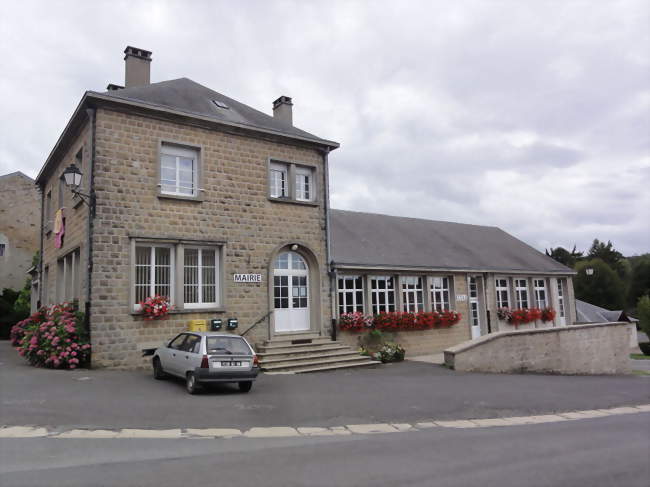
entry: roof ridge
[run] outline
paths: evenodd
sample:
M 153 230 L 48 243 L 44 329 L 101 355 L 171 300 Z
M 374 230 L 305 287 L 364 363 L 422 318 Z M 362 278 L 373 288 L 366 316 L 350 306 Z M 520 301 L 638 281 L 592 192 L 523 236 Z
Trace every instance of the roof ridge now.
M 0 175 L 0 179 L 5 178 L 7 178 L 13 176 L 21 176 L 33 182 L 35 180 L 21 171 L 19 170 L 20 171 L 15 171 L 4 175 Z
M 497 229 L 503 231 L 502 229 L 496 226 L 492 225 L 483 225 L 468 223 L 459 222 L 444 220 L 435 220 L 427 218 L 395 215 L 392 215 L 384 213 L 379 213 L 369 212 L 354 210 L 346 210 L 331 208 L 330 211 L 361 214 L 366 215 L 380 216 L 408 220 L 436 223 L 441 223 L 459 225 L 470 226 L 482 228 L 488 228 Z

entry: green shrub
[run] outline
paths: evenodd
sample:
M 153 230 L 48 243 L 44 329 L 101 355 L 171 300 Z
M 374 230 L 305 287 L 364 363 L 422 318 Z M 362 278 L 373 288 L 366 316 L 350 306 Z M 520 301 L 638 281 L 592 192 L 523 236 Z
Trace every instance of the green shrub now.
M 650 342 L 641 342 L 643 343 L 639 343 L 639 347 L 644 355 L 650 356 Z

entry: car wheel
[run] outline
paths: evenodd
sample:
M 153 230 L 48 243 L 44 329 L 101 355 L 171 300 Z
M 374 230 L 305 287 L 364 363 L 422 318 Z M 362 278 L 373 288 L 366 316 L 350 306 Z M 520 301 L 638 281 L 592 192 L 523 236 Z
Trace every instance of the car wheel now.
M 153 361 L 153 375 L 154 379 L 159 380 L 163 380 L 167 378 L 167 374 L 164 371 L 161 364 L 160 360 L 157 356 Z
M 246 393 L 250 391 L 252 387 L 253 383 L 252 381 L 241 381 L 243 382 L 239 382 L 238 384 L 240 391 Z
M 192 372 L 188 372 L 186 378 L 186 388 L 188 393 L 190 394 L 194 394 L 198 393 L 201 389 L 199 382 L 197 381 L 194 373 Z

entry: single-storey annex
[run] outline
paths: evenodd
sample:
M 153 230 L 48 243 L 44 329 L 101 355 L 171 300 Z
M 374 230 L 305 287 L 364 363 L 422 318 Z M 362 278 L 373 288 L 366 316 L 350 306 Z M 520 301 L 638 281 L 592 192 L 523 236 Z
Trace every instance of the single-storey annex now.
M 292 117 L 293 101 L 286 95 L 274 100 L 272 117 L 186 78 L 150 83 L 151 52 L 129 46 L 125 51 L 125 87 L 110 84 L 106 92 L 86 92 L 35 181 L 41 192 L 41 251 L 39 300 L 42 305 L 74 300 L 85 313 L 90 332 L 95 366 L 130 367 L 144 364 L 140 351 L 174 335 L 194 320 L 219 320 L 239 324 L 229 331 L 243 334 L 266 352 L 277 344 L 308 343 L 324 345 L 330 350 L 317 361 L 321 368 L 357 364 L 358 359 L 329 341 L 340 313 L 455 309 L 463 315 L 461 321 L 451 328 L 405 333 L 400 338 L 411 352 L 436 352 L 467 339 L 509 326 L 496 318 L 497 307 L 554 306 L 559 312 L 552 325 L 570 325 L 575 319 L 571 271 L 497 228 L 333 210 L 329 208 L 329 153 L 340 145 L 295 128 Z M 153 295 L 167 296 L 173 308 L 167 319 L 147 321 L 143 317 L 142 301 Z M 81 172 L 81 185 L 71 192 L 62 176 L 71 167 Z M 338 335 L 353 346 L 354 336 Z

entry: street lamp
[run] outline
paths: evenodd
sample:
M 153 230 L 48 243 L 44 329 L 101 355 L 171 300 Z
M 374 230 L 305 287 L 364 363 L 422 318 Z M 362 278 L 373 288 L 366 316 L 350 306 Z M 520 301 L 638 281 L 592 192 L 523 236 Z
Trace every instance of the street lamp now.
M 90 207 L 93 201 L 92 195 L 85 194 L 80 191 L 79 190 L 82 180 L 83 175 L 79 168 L 73 163 L 68 166 L 64 171 L 61 177 L 74 195 L 78 195 L 84 203 Z

